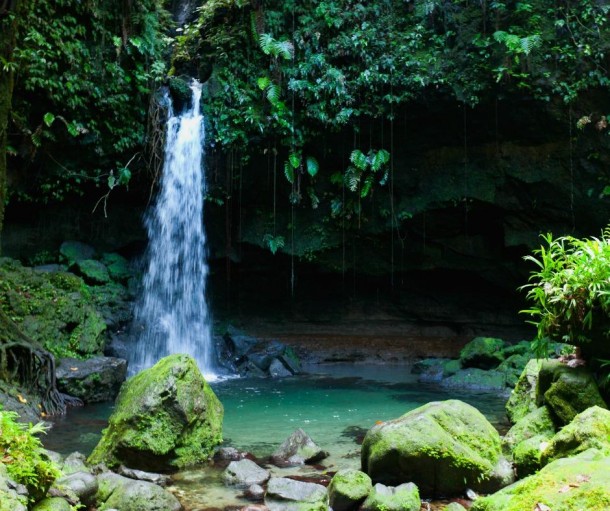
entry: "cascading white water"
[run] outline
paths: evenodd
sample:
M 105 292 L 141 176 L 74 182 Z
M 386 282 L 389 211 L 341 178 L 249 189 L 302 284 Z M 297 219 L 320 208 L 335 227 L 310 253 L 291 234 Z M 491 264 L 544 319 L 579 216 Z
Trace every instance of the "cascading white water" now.
M 203 117 L 200 112 L 201 84 L 194 81 L 192 85 L 192 103 L 190 108 L 180 115 L 175 115 L 168 96 L 169 108 L 165 159 L 158 197 L 146 216 L 145 223 L 148 231 L 149 243 L 142 295 L 136 305 L 135 316 L 137 344 L 130 361 L 130 372 L 134 373 L 151 366 L 164 356 L 175 353 L 185 353 L 193 356 L 207 379 L 215 377 L 213 349 L 210 330 L 210 321 L 206 300 L 206 281 L 208 270 L 206 259 L 206 239 L 203 222 L 203 198 L 205 191 L 205 176 L 203 166 L 204 139 L 205 135 Z

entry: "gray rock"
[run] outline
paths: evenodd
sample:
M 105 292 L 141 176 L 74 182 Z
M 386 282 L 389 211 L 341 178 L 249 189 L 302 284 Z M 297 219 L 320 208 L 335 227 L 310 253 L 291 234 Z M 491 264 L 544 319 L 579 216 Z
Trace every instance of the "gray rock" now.
M 391 487 L 380 484 L 376 484 L 360 509 L 364 511 L 420 511 L 421 503 L 417 486 L 412 483 L 406 483 L 395 487 Z
M 145 481 L 161 486 L 167 486 L 171 481 L 171 477 L 167 475 L 133 469 L 121 465 L 118 470 L 119 474 L 131 479 Z
M 158 485 L 143 481 L 136 481 L 110 472 L 101 474 L 97 477 L 99 486 L 96 496 L 97 508 L 106 511 L 111 508 L 115 508 L 121 511 L 181 511 L 182 507 L 176 497 Z
M 27 494 L 27 490 L 25 495 L 20 494 L 16 488 L 18 485 L 8 477 L 6 467 L 0 462 L 0 508 L 12 511 L 27 511 L 27 505 L 28 501 Z
M 95 476 L 94 476 L 88 472 L 76 472 L 59 479 L 55 481 L 53 486 L 62 490 L 66 490 L 76 495 L 79 501 L 86 505 L 91 505 L 94 501 L 94 497 L 98 490 L 98 482 Z
M 66 241 L 61 244 L 59 251 L 60 251 L 60 259 L 69 265 L 82 260 L 91 259 L 95 254 L 95 249 L 89 245 L 76 241 Z
M 64 474 L 68 475 L 79 472 L 90 472 L 86 464 L 86 457 L 82 453 L 78 452 L 74 452 L 67 456 L 61 465 L 61 469 Z
M 69 395 L 77 397 L 88 403 L 111 401 L 115 399 L 119 392 L 122 384 L 126 380 L 127 362 L 123 359 L 110 357 L 97 356 L 86 360 L 70 358 L 61 358 L 56 369 L 56 373 L 59 390 Z
M 262 485 L 270 478 L 270 472 L 259 466 L 254 462 L 248 459 L 243 459 L 238 461 L 231 461 L 231 462 L 223 473 L 223 479 L 226 484 L 245 488 L 254 484 Z
M 313 463 L 321 460 L 327 457 L 328 453 L 320 448 L 303 430 L 299 428 L 289 437 L 285 440 L 277 450 L 273 453 L 272 458 L 273 462 L 279 465 L 300 465 L 306 463 Z
M 286 478 L 271 478 L 268 484 L 265 499 L 265 505 L 272 511 L 326 511 L 328 508 L 328 497 L 326 487 L 313 483 L 302 482 Z
M 252 484 L 254 485 L 249 486 L 246 492 L 246 496 L 251 499 L 256 501 L 264 499 L 265 491 L 263 487 L 257 484 Z
M 277 358 L 274 358 L 269 367 L 269 375 L 273 378 L 279 378 L 288 377 L 293 375 L 293 373 L 285 367 L 283 363 Z
M 240 452 L 236 448 L 232 447 L 220 447 L 216 452 L 214 456 L 215 460 L 222 460 L 237 461 L 245 458 L 245 453 Z

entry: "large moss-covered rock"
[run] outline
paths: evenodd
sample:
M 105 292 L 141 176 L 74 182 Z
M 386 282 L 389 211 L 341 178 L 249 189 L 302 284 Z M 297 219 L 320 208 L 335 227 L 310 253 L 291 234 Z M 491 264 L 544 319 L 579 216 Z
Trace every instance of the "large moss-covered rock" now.
M 100 353 L 103 348 L 106 325 L 101 316 L 90 303 L 91 299 L 89 289 L 80 278 L 70 273 L 37 271 L 23 266 L 18 262 L 10 259 L 1 259 L 0 264 L 0 305 L 5 313 L 15 322 L 24 334 L 43 345 L 47 349 L 57 356 L 85 356 Z
M 542 453 L 548 442 L 548 438 L 542 435 L 538 435 L 524 440 L 516 445 L 512 452 L 513 465 L 519 478 L 535 473 L 542 465 L 541 459 Z
M 500 339 L 488 337 L 477 337 L 464 346 L 460 353 L 460 360 L 463 368 L 474 367 L 482 369 L 489 369 L 497 367 L 504 359 L 503 349 L 505 345 L 504 341 Z
M 180 511 L 182 507 L 178 500 L 171 493 L 159 486 L 148 482 L 130 479 L 110 472 L 98 475 L 98 490 L 96 495 L 97 509 L 101 511 L 116 509 L 122 511 Z
M 602 408 L 607 408 L 606 404 L 600 394 L 596 381 L 590 370 L 585 367 L 572 368 L 556 360 L 548 360 L 543 363 L 540 370 L 537 391 L 537 403 L 546 404 L 553 413 L 559 420 L 561 424 L 567 424 L 572 421 L 577 414 L 593 406 L 598 406 Z
M 538 381 L 538 377 L 542 363 L 540 360 L 532 359 L 527 364 L 510 395 L 506 405 L 506 412 L 511 422 L 515 423 L 531 412 L 537 409 L 536 398 L 536 392 Z
M 562 428 L 556 435 L 552 437 L 542 455 L 542 463 L 546 464 L 560 458 L 569 457 L 592 448 L 598 449 L 610 456 L 610 411 L 596 406 L 588 409 L 576 416 L 572 422 Z
M 372 482 L 369 476 L 361 471 L 350 469 L 344 469 L 337 472 L 333 477 L 328 487 L 329 499 L 329 504 L 334 511 L 346 511 L 354 509 L 366 499 L 372 489 Z
M 502 391 L 506 386 L 506 373 L 495 370 L 485 370 L 478 368 L 468 368 L 459 370 L 454 374 L 442 380 L 441 385 L 446 388 L 459 389 L 495 391 Z
M 607 511 L 610 507 L 610 456 L 593 449 L 574 457 L 561 459 L 547 465 L 536 474 L 528 477 L 490 496 L 476 500 L 470 511 L 520 511 L 540 509 L 549 509 L 553 511 Z
M 361 507 L 361 511 L 420 511 L 421 503 L 417 486 L 412 483 L 405 483 L 395 487 L 389 487 L 382 484 L 378 483 L 373 488 Z
M 50 497 L 42 500 L 37 503 L 32 509 L 32 511 L 72 511 L 72 507 L 65 499 L 58 497 Z
M 501 457 L 500 437 L 497 431 L 476 408 L 457 400 L 429 403 L 408 413 L 397 419 L 378 424 L 369 430 L 364 440 L 361 453 L 362 469 L 376 482 L 394 485 L 413 481 L 424 495 L 447 495 L 461 493 L 467 488 L 479 489 L 485 486 L 486 481 L 495 477 L 494 469 Z
M 102 257 L 102 262 L 106 267 L 109 274 L 112 279 L 119 282 L 126 283 L 133 275 L 128 260 L 122 256 L 116 253 L 104 253 Z
M 203 462 L 209 458 L 214 447 L 222 441 L 222 427 L 223 409 L 221 404 L 199 370 L 194 360 L 186 355 L 172 355 L 163 359 L 151 368 L 141 372 L 126 383 L 118 396 L 115 410 L 109 420 L 109 425 L 89 459 L 91 463 L 105 463 L 110 466 L 122 464 L 142 470 L 160 471 L 179 468 Z
M 511 388 L 515 387 L 521 375 L 527 364 L 532 358 L 530 354 L 513 354 L 504 359 L 497 369 L 497 370 L 504 373 L 506 386 Z
M 110 283 L 111 278 L 107 268 L 102 262 L 92 259 L 84 259 L 86 260 L 77 261 L 74 266 L 75 271 L 89 284 L 94 285 L 100 285 Z

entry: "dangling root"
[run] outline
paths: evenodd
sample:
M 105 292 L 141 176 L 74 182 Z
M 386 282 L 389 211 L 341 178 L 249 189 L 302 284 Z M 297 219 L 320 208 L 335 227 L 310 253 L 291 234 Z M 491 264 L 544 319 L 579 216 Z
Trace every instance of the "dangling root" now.
M 26 336 L 0 308 L 0 380 L 17 385 L 26 392 L 34 394 L 41 399 L 41 405 L 46 415 L 56 415 L 65 413 L 67 406 L 83 405 L 79 399 L 60 393 L 57 389 L 55 371 L 55 362 L 53 356 L 36 342 Z

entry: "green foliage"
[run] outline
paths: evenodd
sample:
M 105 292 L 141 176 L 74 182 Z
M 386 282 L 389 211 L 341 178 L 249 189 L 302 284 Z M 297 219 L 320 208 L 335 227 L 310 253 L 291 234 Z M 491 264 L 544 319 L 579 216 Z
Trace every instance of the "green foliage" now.
M 43 446 L 37 435 L 46 431 L 46 426 L 42 423 L 27 425 L 17 422 L 18 414 L 14 412 L 0 410 L 0 462 L 6 466 L 9 476 L 17 482 L 26 486 L 29 492 L 31 502 L 35 502 L 45 496 L 48 489 L 52 483 L 60 474 L 58 467 L 45 455 Z
M 533 346 L 535 353 L 540 357 L 546 357 L 550 341 L 558 341 L 577 346 L 585 345 L 594 341 L 607 344 L 608 325 L 607 321 L 610 313 L 610 230 L 607 228 L 600 238 L 579 239 L 569 236 L 554 239 L 551 233 L 543 236 L 545 244 L 525 259 L 538 267 L 531 274 L 530 283 L 521 288 L 527 290 L 527 297 L 531 305 L 529 309 L 522 311 L 532 317 L 531 323 L 537 327 L 537 337 Z
M 285 240 L 283 236 L 274 236 L 270 234 L 266 234 L 263 239 L 263 243 L 267 246 L 273 255 L 275 255 L 277 251 L 285 246 Z

